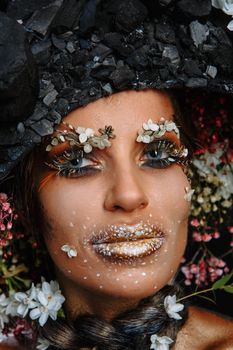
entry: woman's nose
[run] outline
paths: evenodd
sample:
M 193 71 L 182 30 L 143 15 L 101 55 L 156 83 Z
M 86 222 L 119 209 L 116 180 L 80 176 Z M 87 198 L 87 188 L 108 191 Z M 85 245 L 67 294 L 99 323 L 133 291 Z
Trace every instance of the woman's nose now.
M 109 180 L 109 189 L 107 190 L 104 205 L 105 209 L 110 211 L 123 210 L 121 211 L 131 212 L 137 209 L 142 209 L 148 206 L 148 199 L 144 189 L 145 185 L 142 180 L 141 176 L 138 171 L 135 171 L 135 169 L 118 169 Z

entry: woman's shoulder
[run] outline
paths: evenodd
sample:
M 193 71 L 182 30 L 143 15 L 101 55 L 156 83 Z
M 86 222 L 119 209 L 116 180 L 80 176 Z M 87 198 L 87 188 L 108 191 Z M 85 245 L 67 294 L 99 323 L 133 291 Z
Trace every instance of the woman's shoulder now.
M 233 320 L 206 310 L 195 307 L 190 307 L 189 310 L 188 320 L 187 321 L 178 335 L 176 345 L 174 350 L 182 350 L 186 349 L 193 350 L 233 350 Z

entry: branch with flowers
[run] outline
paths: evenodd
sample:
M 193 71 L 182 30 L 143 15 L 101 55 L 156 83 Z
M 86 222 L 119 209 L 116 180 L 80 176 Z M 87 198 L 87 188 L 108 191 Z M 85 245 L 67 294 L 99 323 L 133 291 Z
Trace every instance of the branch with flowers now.
M 214 101 L 211 100 L 211 105 L 205 105 L 207 99 L 195 98 L 190 103 L 192 106 L 192 115 L 197 133 L 198 146 L 195 151 L 194 158 L 190 170 L 190 176 L 194 190 L 190 214 L 189 235 L 191 239 L 188 246 L 191 248 L 184 258 L 181 271 L 185 278 L 184 284 L 195 289 L 197 287 L 201 289 L 209 287 L 222 276 L 229 273 L 233 250 L 233 219 L 232 215 L 233 201 L 233 158 L 232 127 L 230 122 L 231 112 L 229 101 L 224 97 L 219 97 Z

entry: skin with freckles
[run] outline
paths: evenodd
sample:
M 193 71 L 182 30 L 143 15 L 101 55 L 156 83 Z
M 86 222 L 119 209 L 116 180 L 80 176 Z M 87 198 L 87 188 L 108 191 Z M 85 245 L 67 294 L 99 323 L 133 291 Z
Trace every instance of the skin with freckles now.
M 44 235 L 47 248 L 56 268 L 58 281 L 66 298 L 66 307 L 70 312 L 71 317 L 81 312 L 90 312 L 109 319 L 126 309 L 135 306 L 141 299 L 151 295 L 168 283 L 177 270 L 186 245 L 188 216 L 190 203 L 184 199 L 185 187 L 191 187 L 181 165 L 175 163 L 164 166 L 153 166 L 148 161 L 152 151 L 147 149 L 145 144 L 136 142 L 137 134 L 143 124 L 150 118 L 155 122 L 159 122 L 162 116 L 166 120 L 172 120 L 174 111 L 168 96 L 164 93 L 154 90 L 130 91 L 117 93 L 110 97 L 100 99 L 70 113 L 64 120 L 76 127 L 80 126 L 93 129 L 97 133 L 99 128 L 109 125 L 113 127 L 116 138 L 111 141 L 112 146 L 103 150 L 95 149 L 88 159 L 83 159 L 79 165 L 89 170 L 77 176 L 56 175 L 56 171 L 46 166 L 42 160 L 38 161 L 36 172 L 38 188 L 42 180 L 50 174 L 54 174 L 38 193 L 40 203 L 43 208 L 46 231 Z M 117 256 L 107 257 L 97 253 L 92 244 L 94 239 L 114 225 L 129 227 L 135 235 L 135 227 L 141 227 L 144 223 L 148 227 L 155 227 L 155 235 L 161 231 L 163 235 L 163 245 L 149 254 L 131 259 L 127 257 L 122 259 Z M 46 153 L 46 162 L 52 162 L 55 156 L 71 147 L 66 143 L 57 147 Z M 180 146 L 180 142 L 175 132 L 165 133 L 162 139 Z M 77 257 L 71 258 L 60 248 L 65 245 L 73 246 L 77 251 Z M 145 236 L 142 245 L 147 241 Z

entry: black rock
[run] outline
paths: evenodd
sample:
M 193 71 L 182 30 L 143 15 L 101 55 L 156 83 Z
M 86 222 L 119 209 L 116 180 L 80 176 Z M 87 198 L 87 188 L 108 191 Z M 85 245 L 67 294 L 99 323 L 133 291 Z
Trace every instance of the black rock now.
M 134 50 L 134 47 L 128 44 L 127 44 L 123 41 L 123 37 L 121 34 L 114 32 L 109 32 L 111 33 L 107 33 L 104 37 L 104 43 L 109 47 L 116 50 L 119 53 L 123 56 L 127 56 L 131 54 Z
M 206 69 L 206 74 L 213 79 L 216 77 L 217 73 L 218 72 L 216 67 L 211 65 L 208 65 Z
M 147 45 L 145 45 L 139 49 L 134 51 L 131 56 L 129 56 L 126 60 L 127 64 L 132 67 L 133 67 L 137 70 L 139 70 L 148 65 L 148 58 L 150 47 Z
M 53 0 L 39 0 L 41 1 L 35 0 L 19 0 L 15 1 L 9 0 L 9 4 L 7 8 L 7 14 L 8 16 L 17 20 L 21 19 L 25 20 L 29 19 L 32 14 L 36 11 L 41 9 L 42 7 L 47 6 L 51 3 L 55 1 Z
M 207 79 L 203 78 L 190 78 L 185 85 L 186 85 L 186 87 L 192 88 L 196 88 L 207 87 Z
M 177 4 L 177 8 L 179 9 L 182 14 L 190 18 L 207 16 L 208 15 L 210 14 L 212 8 L 211 1 L 212 0 L 179 0 Z
M 56 16 L 62 5 L 64 0 L 55 0 L 55 1 L 47 6 L 41 8 L 34 12 L 30 19 L 28 20 L 26 24 L 26 28 L 35 32 L 43 37 L 49 32 L 51 28 Z
M 31 50 L 35 59 L 36 59 L 36 62 L 42 65 L 44 65 L 48 64 L 51 58 L 51 50 L 50 50 L 52 45 L 51 40 L 47 39 L 46 40 L 40 41 L 35 42 L 32 46 L 31 44 Z
M 147 9 L 141 1 L 137 0 L 130 0 L 126 1 L 123 0 L 119 1 L 115 20 L 117 28 L 124 31 L 129 32 L 133 30 L 139 26 L 147 16 Z
M 109 78 L 112 82 L 115 88 L 118 89 L 122 89 L 127 87 L 132 80 L 134 80 L 135 76 L 135 74 L 133 70 L 126 66 L 121 66 L 123 67 L 118 67 L 110 76 Z
M 61 50 L 64 50 L 66 48 L 66 44 L 65 40 L 60 38 L 53 34 L 52 33 L 51 38 L 52 42 L 55 47 Z
M 108 47 L 102 44 L 100 44 L 94 48 L 91 52 L 91 57 L 96 58 L 96 61 L 101 62 L 110 54 L 112 53 L 112 50 Z
M 91 73 L 91 76 L 99 80 L 107 80 L 110 74 L 115 70 L 115 66 L 110 66 L 98 65 L 98 66 L 92 69 L 90 75 Z
M 174 29 L 168 24 L 166 23 L 159 23 L 155 25 L 157 26 L 156 27 L 155 36 L 158 40 L 169 44 L 173 44 L 176 42 Z
M 82 10 L 83 6 L 86 1 L 87 0 L 66 0 L 62 6 L 53 24 L 53 28 L 55 28 L 57 32 L 62 33 L 67 30 L 75 28 L 78 24 L 78 21 L 82 12 Z
M 224 45 L 223 46 L 219 45 L 210 53 L 209 54 L 209 62 L 213 65 L 219 68 L 219 72 L 220 71 L 226 74 L 232 74 L 233 72 L 233 49 Z
M 0 81 L 0 118 L 1 122 L 8 122 L 26 119 L 33 111 L 38 93 L 38 81 L 37 68 L 30 51 L 28 43 L 26 39 L 26 34 L 22 26 L 2 13 L 0 15 Z
M 27 128 L 25 132 L 24 136 L 22 140 L 23 141 L 23 145 L 28 146 L 26 147 L 31 146 L 32 146 L 36 144 L 41 142 L 41 136 L 36 133 L 36 132 L 29 128 Z
M 178 65 L 180 62 L 180 58 L 179 53 L 176 46 L 172 45 L 166 45 L 163 50 L 162 57 L 167 59 L 174 65 Z
M 206 41 L 208 37 L 209 33 L 209 29 L 207 25 L 206 24 L 204 25 L 200 23 L 200 22 L 196 20 L 197 21 L 192 21 L 189 26 L 190 30 L 190 34 L 194 43 L 195 46 L 198 47 Z
M 79 24 L 79 29 L 81 33 L 86 33 L 92 29 L 95 25 L 96 21 L 96 14 L 97 0 L 89 0 L 85 6 L 82 13 L 80 17 Z
M 186 59 L 184 63 L 183 68 L 184 73 L 188 75 L 190 77 L 201 77 L 203 74 L 202 70 L 199 67 L 199 63 L 197 61 L 190 59 L 191 60 Z
M 49 121 L 46 119 L 42 119 L 42 120 L 31 125 L 31 127 L 36 133 L 42 137 L 45 136 L 49 135 L 53 133 L 53 124 Z

